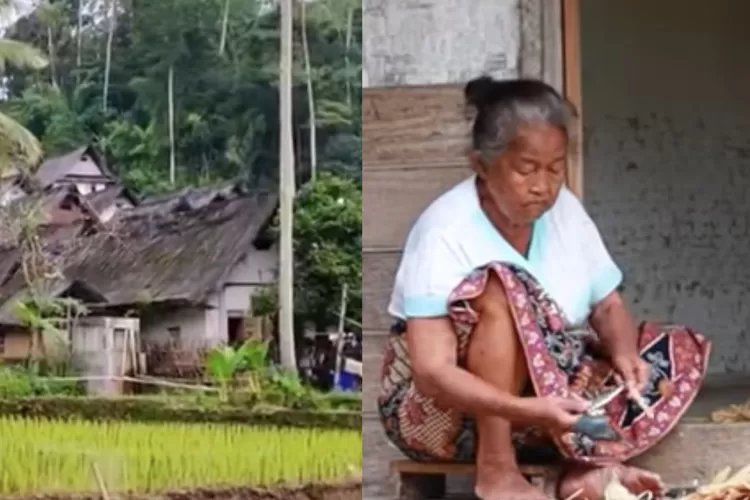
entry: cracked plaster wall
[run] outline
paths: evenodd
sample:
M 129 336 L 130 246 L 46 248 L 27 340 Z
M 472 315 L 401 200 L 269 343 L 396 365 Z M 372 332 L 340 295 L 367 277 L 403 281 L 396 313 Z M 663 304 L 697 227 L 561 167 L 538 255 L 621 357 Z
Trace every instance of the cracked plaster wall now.
M 711 369 L 712 373 L 750 372 L 750 97 L 750 58 L 747 54 L 750 39 L 745 20 L 750 18 L 750 2 L 683 0 L 630 0 L 626 2 L 581 1 L 585 174 L 585 202 L 626 276 L 624 292 L 640 317 L 692 325 L 715 340 Z

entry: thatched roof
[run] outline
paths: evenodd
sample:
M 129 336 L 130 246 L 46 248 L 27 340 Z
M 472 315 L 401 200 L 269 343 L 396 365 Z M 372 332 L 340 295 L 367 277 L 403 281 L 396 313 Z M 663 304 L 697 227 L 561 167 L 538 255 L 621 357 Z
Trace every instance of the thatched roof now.
M 84 197 L 89 207 L 98 214 L 105 210 L 120 198 L 128 200 L 134 206 L 138 205 L 140 201 L 138 197 L 127 188 L 119 184 L 115 184 L 107 187 L 103 190 L 91 193 Z
M 176 193 L 146 198 L 140 201 L 137 208 L 133 209 L 132 213 L 141 214 L 166 213 L 172 211 L 184 211 L 197 210 L 207 205 L 218 201 L 234 199 L 248 194 L 242 182 L 231 182 L 216 187 L 186 188 Z
M 63 274 L 50 288 L 50 294 L 63 293 L 77 283 L 77 288 L 87 290 L 88 296 L 104 297 L 101 306 L 111 307 L 150 303 L 175 303 L 206 304 L 207 299 L 227 277 L 236 264 L 249 252 L 273 215 L 277 205 L 277 196 L 268 194 L 240 195 L 232 199 L 213 197 L 211 202 L 192 210 L 178 205 L 167 211 L 122 210 L 107 226 L 78 225 L 67 229 L 67 237 L 63 243 L 57 237 L 44 238 L 46 251 L 59 259 L 58 267 Z M 0 323 L 12 309 L 12 304 L 24 294 L 25 283 L 16 263 L 20 257 L 16 249 L 0 249 Z
M 61 186 L 41 191 L 36 191 L 14 201 L 4 207 L 0 207 L 0 246 L 13 245 L 16 241 L 16 234 L 22 224 L 22 220 L 29 217 L 33 218 L 32 222 L 40 225 L 42 232 L 46 234 L 51 229 L 55 231 L 62 228 L 58 226 L 66 226 L 87 220 L 95 220 L 100 212 L 90 202 L 89 197 L 81 196 L 74 186 Z
M 253 195 L 226 201 L 218 201 L 194 211 L 172 211 L 165 214 L 142 214 L 135 210 L 121 213 L 109 231 L 103 231 L 78 241 L 75 259 L 66 265 L 65 276 L 83 281 L 106 297 L 108 305 L 125 305 L 146 302 L 185 302 L 201 304 L 212 294 L 238 261 L 252 249 L 255 240 L 275 211 L 277 197 L 268 195 Z
M 17 321 L 14 313 L 16 303 L 20 300 L 27 298 L 27 290 L 25 278 L 22 269 L 22 251 L 17 247 L 7 247 L 0 247 L 0 325 L 16 325 Z M 71 241 L 85 228 L 83 223 L 76 224 L 56 225 L 49 225 L 41 227 L 39 232 L 40 236 L 45 242 L 45 251 L 52 260 L 64 254 L 67 242 Z M 64 293 L 73 283 L 64 274 L 46 283 L 48 295 L 57 297 Z
M 39 224 L 52 226 L 69 224 L 84 220 L 100 220 L 103 213 L 120 199 L 128 200 L 132 206 L 136 206 L 140 200 L 126 188 L 120 185 L 112 185 L 100 191 L 90 193 L 82 196 L 75 185 L 64 185 L 49 188 L 42 191 L 34 191 L 0 208 L 0 246 L 8 245 L 10 241 L 15 240 L 9 232 L 8 223 L 19 220 L 23 216 L 33 215 Z M 131 207 L 122 207 L 126 209 Z
M 115 177 L 106 165 L 104 159 L 92 145 L 84 145 L 66 154 L 45 160 L 33 176 L 34 180 L 42 189 L 46 188 L 67 175 L 81 160 L 83 156 L 89 156 L 95 162 L 105 176 L 115 181 Z

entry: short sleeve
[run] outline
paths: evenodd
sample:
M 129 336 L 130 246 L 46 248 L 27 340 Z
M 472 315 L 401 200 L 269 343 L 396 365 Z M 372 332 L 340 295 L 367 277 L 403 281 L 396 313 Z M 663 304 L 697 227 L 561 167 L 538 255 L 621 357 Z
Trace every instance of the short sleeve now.
M 588 214 L 580 201 L 572 193 L 567 192 L 569 208 L 568 215 L 571 219 L 571 236 L 578 239 L 580 244 L 580 254 L 584 261 L 590 293 L 589 304 L 593 306 L 615 291 L 622 281 L 623 275 L 620 269 L 612 258 L 594 222 Z
M 406 318 L 435 317 L 448 315 L 448 299 L 454 288 L 458 286 L 466 274 L 457 252 L 443 236 L 427 234 L 413 245 L 408 245 L 402 263 L 404 276 L 403 287 L 403 311 Z

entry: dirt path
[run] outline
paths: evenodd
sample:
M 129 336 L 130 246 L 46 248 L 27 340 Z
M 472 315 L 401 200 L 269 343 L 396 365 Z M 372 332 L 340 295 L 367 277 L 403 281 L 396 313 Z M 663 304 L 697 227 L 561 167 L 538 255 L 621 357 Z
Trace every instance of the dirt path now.
M 197 489 L 169 491 L 159 494 L 118 494 L 113 492 L 110 496 L 119 500 L 263 500 L 362 500 L 362 486 L 360 482 L 355 483 L 333 484 L 312 484 L 295 488 L 262 489 L 250 488 Z M 0 497 L 5 500 L 101 500 L 101 494 L 46 494 L 8 497 Z

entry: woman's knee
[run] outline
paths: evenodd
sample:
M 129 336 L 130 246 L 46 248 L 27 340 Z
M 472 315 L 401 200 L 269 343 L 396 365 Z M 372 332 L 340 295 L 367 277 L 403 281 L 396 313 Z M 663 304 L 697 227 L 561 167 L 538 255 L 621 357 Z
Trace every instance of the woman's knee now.
M 482 294 L 473 301 L 472 306 L 481 318 L 498 320 L 510 317 L 510 313 L 509 304 L 505 288 L 500 279 L 495 273 L 491 272 L 488 278 Z

